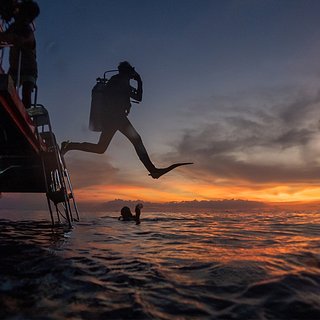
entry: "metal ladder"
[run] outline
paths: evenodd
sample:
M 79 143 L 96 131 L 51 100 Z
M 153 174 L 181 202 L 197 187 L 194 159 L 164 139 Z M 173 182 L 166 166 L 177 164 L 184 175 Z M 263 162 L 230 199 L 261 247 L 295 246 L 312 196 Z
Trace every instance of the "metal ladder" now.
M 74 195 L 70 178 L 64 159 L 62 155 L 51 126 L 49 114 L 45 107 L 43 105 L 35 103 L 28 111 L 29 116 L 31 117 L 36 127 L 36 133 L 38 136 L 38 141 L 45 143 L 46 147 L 45 151 L 42 150 L 40 155 L 41 157 L 42 167 L 46 189 L 46 195 L 52 223 L 55 226 L 55 221 L 53 211 L 53 207 L 55 208 L 57 220 L 59 224 L 63 222 L 63 220 L 68 223 L 69 227 L 72 227 L 72 221 L 79 221 L 79 214 Z

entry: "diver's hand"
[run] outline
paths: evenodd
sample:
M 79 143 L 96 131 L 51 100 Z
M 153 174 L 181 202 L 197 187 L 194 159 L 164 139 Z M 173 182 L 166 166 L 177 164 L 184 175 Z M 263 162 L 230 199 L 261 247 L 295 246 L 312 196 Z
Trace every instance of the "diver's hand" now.
M 132 77 L 132 79 L 136 80 L 137 81 L 142 81 L 141 78 L 141 76 L 136 72 L 135 72 Z
M 140 211 L 143 207 L 143 204 L 142 203 L 138 203 L 135 208 L 136 209 L 140 209 Z

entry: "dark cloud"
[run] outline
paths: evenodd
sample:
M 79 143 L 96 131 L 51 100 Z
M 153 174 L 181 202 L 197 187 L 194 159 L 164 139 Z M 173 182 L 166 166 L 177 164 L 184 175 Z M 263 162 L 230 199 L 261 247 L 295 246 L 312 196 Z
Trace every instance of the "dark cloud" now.
M 279 117 L 283 122 L 289 126 L 299 126 L 303 125 L 305 121 L 311 118 L 315 115 L 319 115 L 320 90 L 313 94 L 307 94 L 299 89 L 298 92 L 293 93 L 293 97 L 287 97 L 288 101 L 283 102 L 279 105 L 276 104 L 273 108 L 277 112 Z
M 93 185 L 112 184 L 116 180 L 119 170 L 113 166 L 108 162 L 107 158 L 102 156 L 98 157 L 91 154 L 89 156 L 85 154 L 79 154 L 77 155 L 71 155 L 66 157 L 66 162 L 69 173 L 71 177 L 73 186 L 76 188 L 81 188 Z
M 304 146 L 308 144 L 308 143 L 314 135 L 315 131 L 304 128 L 302 129 L 290 129 L 277 137 L 274 141 L 274 144 L 282 146 L 284 148 L 288 148 L 298 146 Z
M 258 183 L 271 183 L 273 182 L 284 183 L 288 182 L 293 183 L 314 183 L 320 179 L 320 173 L 319 175 L 320 166 L 317 165 L 304 167 L 300 166 L 295 166 L 263 163 L 256 163 L 248 161 L 243 161 L 238 159 L 234 156 L 213 156 L 206 159 L 198 156 L 195 161 L 196 165 L 192 169 L 194 175 L 208 182 L 213 182 L 220 179 L 226 179 L 230 182 L 224 180 L 223 183 L 229 185 L 233 183 L 237 185 L 239 181 L 244 181 Z
M 194 124 L 194 128 L 186 130 L 176 145 L 176 151 L 166 157 L 173 159 L 187 159 L 197 163 L 191 170 L 205 180 L 227 179 L 231 181 L 270 182 L 314 182 L 320 179 L 320 166 L 316 161 L 320 156 L 320 150 L 312 145 L 319 135 L 320 92 L 306 93 L 301 90 L 287 89 L 282 92 L 277 91 L 277 96 L 266 90 L 258 95 L 255 91 L 254 97 L 241 95 L 233 97 L 214 99 L 209 117 L 202 123 Z

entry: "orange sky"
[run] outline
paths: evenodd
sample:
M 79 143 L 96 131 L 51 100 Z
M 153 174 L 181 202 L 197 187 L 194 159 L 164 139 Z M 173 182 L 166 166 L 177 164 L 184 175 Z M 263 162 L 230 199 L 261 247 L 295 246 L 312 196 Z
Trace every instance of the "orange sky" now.
M 101 202 L 116 199 L 136 200 L 140 199 L 145 201 L 158 202 L 181 201 L 202 200 L 233 199 L 241 199 L 266 202 L 270 203 L 279 202 L 303 202 L 318 201 L 320 193 L 320 186 L 313 186 L 300 184 L 295 186 L 276 184 L 252 185 L 218 186 L 201 183 L 192 183 L 172 178 L 160 183 L 156 187 L 146 186 L 128 186 L 115 184 L 106 186 L 102 185 L 94 185 L 75 190 L 76 196 L 80 201 L 97 202 Z

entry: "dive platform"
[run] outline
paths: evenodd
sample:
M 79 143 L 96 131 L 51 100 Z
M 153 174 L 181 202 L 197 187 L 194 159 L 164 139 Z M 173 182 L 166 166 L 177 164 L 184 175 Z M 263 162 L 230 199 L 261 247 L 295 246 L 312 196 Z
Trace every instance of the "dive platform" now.
M 51 126 L 49 114 L 46 108 L 35 101 L 31 108 L 26 109 L 19 97 L 13 81 L 9 75 L 0 72 L 0 193 L 42 193 L 46 196 L 51 218 L 52 224 L 61 223 L 65 222 L 71 227 L 73 221 L 79 221 L 79 215 L 73 191 L 69 174 L 62 155 Z

